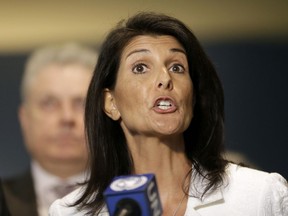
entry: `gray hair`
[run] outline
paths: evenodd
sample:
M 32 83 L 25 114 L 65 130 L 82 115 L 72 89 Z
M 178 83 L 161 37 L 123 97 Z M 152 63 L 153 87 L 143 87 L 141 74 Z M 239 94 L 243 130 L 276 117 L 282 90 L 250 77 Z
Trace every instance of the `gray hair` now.
M 88 47 L 74 43 L 65 43 L 67 44 L 62 44 L 51 46 L 47 46 L 36 50 L 31 54 L 26 63 L 21 84 L 20 90 L 21 98 L 22 102 L 24 102 L 26 98 L 27 94 L 27 90 L 31 82 L 36 75 L 40 72 L 42 68 L 51 64 L 70 64 L 75 63 L 80 64 L 89 69 L 91 69 L 91 75 L 93 71 L 97 61 L 98 55 L 97 51 L 89 47 Z

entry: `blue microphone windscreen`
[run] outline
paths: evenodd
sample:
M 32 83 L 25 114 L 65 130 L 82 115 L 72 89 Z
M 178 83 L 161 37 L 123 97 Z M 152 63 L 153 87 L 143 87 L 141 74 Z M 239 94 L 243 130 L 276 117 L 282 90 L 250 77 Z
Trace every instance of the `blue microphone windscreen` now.
M 140 208 L 141 214 L 143 216 L 162 216 L 162 208 L 159 194 L 156 182 L 155 175 L 153 174 L 144 174 L 142 175 L 135 175 L 119 176 L 114 178 L 112 182 L 107 188 L 104 192 L 104 196 L 107 207 L 110 215 L 114 216 L 117 209 L 117 204 L 122 200 L 127 200 L 131 199 L 137 203 Z

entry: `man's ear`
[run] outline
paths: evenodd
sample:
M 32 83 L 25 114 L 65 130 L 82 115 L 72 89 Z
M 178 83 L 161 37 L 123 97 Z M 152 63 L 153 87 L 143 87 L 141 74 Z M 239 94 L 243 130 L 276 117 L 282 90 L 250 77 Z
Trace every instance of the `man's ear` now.
M 120 114 L 115 103 L 115 100 L 112 93 L 110 92 L 112 91 L 106 88 L 104 91 L 104 111 L 108 117 L 109 116 L 112 119 L 116 121 L 119 120 L 121 115 Z

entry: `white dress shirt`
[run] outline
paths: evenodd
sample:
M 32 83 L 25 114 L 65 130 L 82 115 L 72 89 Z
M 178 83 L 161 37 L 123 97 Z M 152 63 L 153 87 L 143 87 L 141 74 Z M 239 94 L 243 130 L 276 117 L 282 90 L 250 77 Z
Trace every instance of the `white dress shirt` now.
M 48 211 L 50 206 L 55 200 L 60 198 L 57 194 L 54 189 L 54 187 L 61 185 L 67 184 L 70 185 L 77 185 L 77 183 L 83 182 L 85 178 L 85 174 L 83 173 L 80 174 L 75 176 L 70 177 L 64 180 L 60 178 L 49 173 L 40 166 L 36 161 L 32 161 L 31 165 L 32 177 L 34 182 L 34 186 L 36 195 L 37 208 L 39 216 L 48 216 Z
M 195 197 L 189 196 L 186 211 L 184 216 L 288 216 L 288 190 L 287 181 L 280 175 L 276 173 L 269 173 L 243 167 L 233 164 L 228 165 L 226 171 L 227 176 L 222 187 L 217 190 L 205 195 L 202 200 Z M 86 211 L 78 211 L 76 207 L 68 207 L 67 204 L 72 203 L 77 200 L 84 190 L 84 186 L 74 191 L 70 194 L 61 199 L 56 200 L 51 206 L 49 212 L 49 216 L 69 216 L 67 215 L 81 216 L 85 215 Z M 199 176 L 191 179 L 189 194 L 194 194 L 202 188 L 206 181 L 201 177 Z M 105 207 L 99 216 L 109 216 L 109 215 Z

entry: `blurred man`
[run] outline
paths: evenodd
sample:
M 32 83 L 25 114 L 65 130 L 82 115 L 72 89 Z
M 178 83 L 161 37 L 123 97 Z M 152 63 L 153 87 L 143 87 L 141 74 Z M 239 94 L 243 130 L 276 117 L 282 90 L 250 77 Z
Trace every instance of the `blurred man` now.
M 31 169 L 27 172 L 20 176 L 3 181 L 3 186 L 7 204 L 11 215 L 20 216 L 47 216 L 50 204 L 56 199 L 65 195 L 75 188 L 76 184 L 83 181 L 85 177 L 85 171 L 87 159 L 87 151 L 85 141 L 83 116 L 84 112 L 84 104 L 87 90 L 97 58 L 97 54 L 94 50 L 74 44 L 67 44 L 61 46 L 49 47 L 43 48 L 34 52 L 28 60 L 24 73 L 21 89 L 22 102 L 19 108 L 19 118 L 25 143 L 27 150 L 31 156 Z

